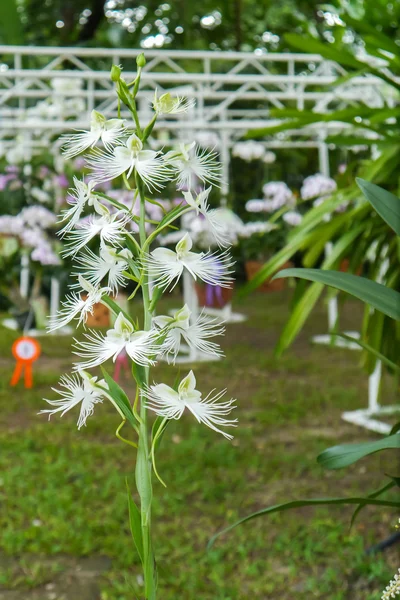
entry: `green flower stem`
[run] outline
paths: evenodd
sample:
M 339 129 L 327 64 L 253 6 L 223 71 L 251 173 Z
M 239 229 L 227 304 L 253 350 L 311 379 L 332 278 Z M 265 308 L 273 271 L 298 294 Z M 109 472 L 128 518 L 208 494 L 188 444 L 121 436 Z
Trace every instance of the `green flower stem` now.
M 147 412 L 143 402 L 140 402 L 140 413 L 139 440 L 136 469 L 136 482 L 141 501 L 141 520 L 143 544 L 145 594 L 146 600 L 156 600 L 156 570 L 151 538 L 151 515 L 152 493 L 152 464 L 149 449 L 147 417 Z M 146 242 L 145 219 L 145 197 L 142 180 L 136 175 L 136 183 L 140 198 L 139 240 L 142 249 Z M 151 327 L 150 299 L 149 294 L 147 268 L 143 266 L 142 292 L 144 313 L 144 330 L 148 331 Z M 144 367 L 142 386 L 147 386 L 149 381 L 149 367 Z

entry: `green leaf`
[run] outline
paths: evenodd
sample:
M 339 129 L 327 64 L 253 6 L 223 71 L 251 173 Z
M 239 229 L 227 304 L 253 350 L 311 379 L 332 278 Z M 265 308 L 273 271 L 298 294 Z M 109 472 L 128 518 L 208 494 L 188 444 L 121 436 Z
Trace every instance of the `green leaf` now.
M 337 337 L 340 337 L 352 343 L 355 343 L 368 352 L 372 354 L 381 361 L 392 369 L 400 372 L 400 366 L 395 363 L 389 359 L 384 355 L 368 344 L 361 339 L 356 338 L 342 333 L 337 333 L 333 334 Z
M 297 302 L 293 310 L 276 347 L 276 354 L 279 356 L 293 341 L 308 317 L 316 303 L 323 289 L 322 283 L 316 283 L 308 287 L 308 288 Z M 357 227 L 346 233 L 338 240 L 329 256 L 323 261 L 323 267 L 331 266 L 353 243 L 358 234 Z M 280 272 L 284 273 L 287 269 Z M 306 269 L 297 269 L 303 271 Z
M 281 512 L 292 509 L 308 506 L 335 505 L 348 505 L 365 503 L 370 505 L 392 507 L 400 507 L 400 502 L 380 500 L 375 498 L 351 497 L 347 498 L 328 498 L 301 500 L 297 500 L 272 506 L 253 513 L 237 521 L 237 522 L 214 535 L 210 540 L 208 544 L 208 549 L 210 549 L 218 537 L 230 531 L 239 525 L 256 518 L 277 512 Z
M 400 320 L 400 293 L 374 281 L 348 273 L 327 270 L 313 269 L 299 269 L 286 269 L 279 272 L 274 278 L 296 277 L 328 285 L 345 292 L 355 297 L 368 304 L 379 311 L 396 320 Z
M 400 448 L 400 434 L 396 433 L 375 441 L 355 444 L 348 444 L 335 446 L 327 449 L 320 454 L 317 458 L 318 463 L 323 467 L 327 469 L 339 469 L 350 465 L 365 457 L 374 453 L 389 449 L 396 449 Z
M 105 304 L 111 309 L 114 314 L 118 316 L 121 313 L 125 316 L 127 320 L 131 322 L 133 325 L 133 322 L 131 316 L 125 311 L 113 300 L 108 296 L 103 296 L 101 300 L 103 304 Z
M 124 391 L 114 380 L 107 372 L 103 366 L 100 366 L 105 380 L 108 386 L 108 391 L 113 400 L 120 410 L 126 420 L 135 428 L 137 427 L 138 423 L 133 413 L 129 400 Z
M 164 291 L 162 287 L 154 286 L 153 290 L 152 291 L 151 299 L 149 307 L 149 311 L 152 312 L 154 311 L 158 302 L 162 296 Z
M 318 238 L 318 231 L 313 229 L 320 225 L 321 221 L 325 215 L 330 213 L 344 198 L 335 198 L 327 200 L 319 206 L 312 208 L 304 217 L 300 228 L 295 228 L 289 237 L 288 242 L 285 247 L 276 253 L 260 270 L 253 279 L 246 284 L 238 293 L 238 297 L 242 297 L 255 290 L 266 280 L 276 274 L 295 253 L 307 243 L 308 245 L 314 237 Z M 365 209 L 361 206 L 356 209 L 348 213 L 350 218 L 356 215 Z M 364 204 L 369 209 L 367 203 Z M 355 185 L 353 189 L 357 189 Z
M 134 377 L 139 388 L 143 389 L 146 385 L 147 382 L 146 367 L 139 365 L 134 362 L 132 364 L 132 373 Z
M 382 218 L 393 230 L 400 238 L 400 199 L 390 192 L 370 182 L 360 178 L 356 179 L 358 185 L 365 196 L 376 211 Z
M 331 44 L 319 41 L 313 38 L 305 37 L 304 35 L 292 34 L 290 33 L 285 35 L 285 40 L 293 47 L 303 52 L 319 54 L 328 59 L 336 62 L 341 65 L 357 69 L 361 69 L 365 68 L 365 64 L 358 60 L 349 52 L 342 48 L 338 48 Z
M 177 219 L 181 217 L 184 213 L 188 211 L 188 205 L 184 204 L 180 204 L 167 213 L 159 223 L 155 231 L 152 232 L 149 236 L 144 247 L 144 251 L 145 250 L 150 247 L 151 242 L 167 227 L 171 227 L 173 222 Z
M 18 9 L 17 0 L 9 0 L 0 2 L 0 44 L 17 45 L 21 45 L 25 44 L 23 27 Z
M 378 497 L 396 485 L 395 480 L 394 482 L 393 480 L 388 483 L 374 492 L 370 494 L 369 494 L 367 498 L 376 498 Z M 364 502 L 357 507 L 352 516 L 351 520 L 350 527 L 352 527 L 354 523 L 356 518 L 364 507 L 368 504 Z
M 134 238 L 129 235 L 128 234 L 125 238 L 125 242 L 127 246 L 128 249 L 132 252 L 133 256 L 139 257 L 140 253 L 140 248 L 136 242 L 135 238 Z
M 144 560 L 143 541 L 141 523 L 141 517 L 140 512 L 133 499 L 129 487 L 128 480 L 126 477 L 126 484 L 128 497 L 129 519 L 131 533 L 133 540 L 141 561 L 144 565 Z
M 154 446 L 155 451 L 159 446 L 168 424 L 170 420 L 166 420 L 165 417 L 157 416 L 153 424 L 152 431 L 152 441 L 156 440 Z

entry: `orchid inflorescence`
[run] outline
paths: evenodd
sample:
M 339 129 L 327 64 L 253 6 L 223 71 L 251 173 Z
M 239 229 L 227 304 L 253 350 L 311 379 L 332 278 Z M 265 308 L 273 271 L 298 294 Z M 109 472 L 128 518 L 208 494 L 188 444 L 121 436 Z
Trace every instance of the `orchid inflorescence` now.
M 76 262 L 75 282 L 60 311 L 51 319 L 49 329 L 55 330 L 74 321 L 86 328 L 86 321 L 97 303 L 104 303 L 115 315 L 114 326 L 104 334 L 98 330 L 85 332 L 81 340 L 75 340 L 74 353 L 79 357 L 72 374 L 61 378 L 58 400 L 46 400 L 52 407 L 42 412 L 52 415 L 80 407 L 78 428 L 82 427 L 95 410 L 95 405 L 108 399 L 123 419 L 116 436 L 137 448 L 136 467 L 136 485 L 140 500 L 140 510 L 129 495 L 132 534 L 143 565 L 146 599 L 156 598 L 156 576 L 150 529 L 153 472 L 160 480 L 155 464 L 155 451 L 170 420 L 180 418 L 186 410 L 199 422 L 230 439 L 224 428 L 236 426 L 236 419 L 229 418 L 235 401 L 224 399 L 226 391 L 211 391 L 204 397 L 196 388 L 196 379 L 192 371 L 173 387 L 160 383 L 150 384 L 149 370 L 160 358 L 174 364 L 182 343 L 205 354 L 221 356 L 221 348 L 212 338 L 225 332 L 221 322 L 202 313 L 195 317 L 186 304 L 170 316 L 156 314 L 157 304 L 163 293 L 175 288 L 185 270 L 195 280 L 201 280 L 209 285 L 229 287 L 232 283 L 232 261 L 226 248 L 228 239 L 215 211 L 209 207 L 208 199 L 212 185 L 219 183 L 220 169 L 215 152 L 208 152 L 191 143 L 165 153 L 146 147 L 158 116 L 165 113 L 178 114 L 192 108 L 193 101 L 174 97 L 167 93 L 153 96 L 154 117 L 145 128 L 140 125 L 135 99 L 139 89 L 144 58 L 141 54 L 137 60 L 138 70 L 134 82 L 126 83 L 115 65 L 110 73 L 118 95 L 118 118 L 110 119 L 93 110 L 89 129 L 64 136 L 64 154 L 68 159 L 87 151 L 86 162 L 89 173 L 85 180 L 76 178 L 68 201 L 70 207 L 61 214 L 59 234 L 65 241 L 63 256 L 71 256 Z M 173 250 L 159 246 L 152 250 L 151 244 L 169 232 L 176 221 L 190 211 L 207 221 L 220 251 L 193 252 L 189 233 L 183 234 Z M 159 204 L 149 195 L 175 180 L 185 199 L 156 222 L 151 220 L 153 229 L 149 231 L 145 206 Z M 111 358 L 114 362 L 122 354 L 130 358 L 137 387 L 136 396 L 132 403 L 102 365 Z M 141 290 L 143 302 L 143 319 L 118 306 L 118 290 L 133 281 L 136 287 L 130 298 Z M 100 191 L 100 184 L 121 177 L 132 198 L 130 205 Z M 134 442 L 121 437 L 120 430 L 125 423 L 132 425 L 136 438 Z M 147 418 L 148 410 L 158 415 L 150 433 Z M 121 103 L 130 110 L 132 123 L 121 117 Z M 89 374 L 88 369 L 101 366 L 103 378 Z M 92 250 L 95 243 L 99 251 Z

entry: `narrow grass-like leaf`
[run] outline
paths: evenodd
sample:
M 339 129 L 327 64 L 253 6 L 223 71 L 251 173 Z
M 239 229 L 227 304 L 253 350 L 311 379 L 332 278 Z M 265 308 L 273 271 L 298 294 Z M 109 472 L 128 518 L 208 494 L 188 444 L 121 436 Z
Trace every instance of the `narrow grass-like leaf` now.
M 129 518 L 131 534 L 136 548 L 142 564 L 144 564 L 143 539 L 142 536 L 141 520 L 140 512 L 133 499 L 129 487 L 128 480 L 126 477 L 126 485 L 128 498 Z
M 102 303 L 107 305 L 117 317 L 120 313 L 124 314 L 125 318 L 133 324 L 133 322 L 131 316 L 124 310 L 113 300 L 108 296 L 103 296 L 101 300 Z
M 349 273 L 316 269 L 285 269 L 276 274 L 274 278 L 297 277 L 327 285 L 348 293 L 371 306 L 386 315 L 396 320 L 400 320 L 400 293 L 381 284 L 363 277 L 360 277 Z
M 346 467 L 369 455 L 385 450 L 392 449 L 400 449 L 400 434 L 397 433 L 374 441 L 355 444 L 347 444 L 335 446 L 324 450 L 317 458 L 318 463 L 323 467 L 331 470 Z
M 356 179 L 358 185 L 365 196 L 380 216 L 393 230 L 400 238 L 400 199 L 390 192 L 370 182 L 360 178 Z
M 388 501 L 375 498 L 350 497 L 348 498 L 328 498 L 301 500 L 297 500 L 272 506 L 268 508 L 262 509 L 247 516 L 239 520 L 235 523 L 219 532 L 212 537 L 209 542 L 207 548 L 210 549 L 218 537 L 227 533 L 238 526 L 247 522 L 253 519 L 277 512 L 281 512 L 292 509 L 310 506 L 337 505 L 357 505 L 365 502 L 368 505 L 398 508 L 400 507 L 400 501 Z
M 342 333 L 335 333 L 335 336 L 340 337 L 352 343 L 355 343 L 368 352 L 372 354 L 381 361 L 392 369 L 400 373 L 400 365 L 398 365 L 389 359 L 384 355 L 368 344 L 361 339 L 355 338 Z
M 304 293 L 297 302 L 293 310 L 276 347 L 276 354 L 279 356 L 293 341 L 301 329 L 316 303 L 323 290 L 323 283 L 313 283 Z M 328 267 L 334 264 L 353 243 L 355 238 L 360 234 L 356 227 L 346 233 L 337 241 L 330 254 L 324 261 L 323 267 Z M 297 271 L 303 271 L 306 269 L 289 269 Z M 287 272 L 287 269 L 279 273 Z
M 114 380 L 107 372 L 103 366 L 100 366 L 105 380 L 108 386 L 108 391 L 113 400 L 117 405 L 120 410 L 123 414 L 125 419 L 136 429 L 138 423 L 136 419 L 133 414 L 132 408 L 130 404 L 129 400 L 124 391 Z
M 367 498 L 376 498 L 380 496 L 387 491 L 392 488 L 396 485 L 396 482 L 392 480 L 388 483 L 374 492 L 370 494 L 369 494 Z M 367 507 L 367 503 L 364 502 L 359 504 L 359 505 L 354 512 L 351 519 L 350 527 L 352 527 L 357 517 L 361 511 L 366 505 Z

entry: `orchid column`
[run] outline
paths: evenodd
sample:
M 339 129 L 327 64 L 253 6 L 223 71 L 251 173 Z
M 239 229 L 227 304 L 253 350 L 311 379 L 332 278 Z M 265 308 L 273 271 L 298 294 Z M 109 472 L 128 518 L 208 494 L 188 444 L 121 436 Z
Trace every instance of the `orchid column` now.
M 70 208 L 61 215 L 62 227 L 59 234 L 66 237 L 64 255 L 74 257 L 77 264 L 75 288 L 66 299 L 61 310 L 51 321 L 50 329 L 54 330 L 74 320 L 84 325 L 95 304 L 102 301 L 116 314 L 115 325 L 104 335 L 97 331 L 87 331 L 75 344 L 75 353 L 81 360 L 74 365 L 74 374 L 61 377 L 58 400 L 47 400 L 51 408 L 40 412 L 61 415 L 79 405 L 78 430 L 93 413 L 96 404 L 108 399 L 122 418 L 115 435 L 134 450 L 136 458 L 135 482 L 141 506 L 136 505 L 129 491 L 129 520 L 133 538 L 143 567 L 145 600 L 155 600 L 157 592 L 157 578 L 151 529 L 153 491 L 152 486 L 153 474 L 165 485 L 156 469 L 156 456 L 162 436 L 171 419 L 179 419 L 186 410 L 200 422 L 231 440 L 232 436 L 220 428 L 236 426 L 236 420 L 229 418 L 235 401 L 224 399 L 226 390 L 217 393 L 213 390 L 204 398 L 199 390 L 192 370 L 173 388 L 165 384 L 150 383 L 150 369 L 162 355 L 174 364 L 182 342 L 205 353 L 221 355 L 220 347 L 211 338 L 224 332 L 220 324 L 202 314 L 194 321 L 186 304 L 172 316 L 155 315 L 157 303 L 165 292 L 174 288 L 185 270 L 194 278 L 215 286 L 231 286 L 232 262 L 227 251 L 194 253 L 189 234 L 184 235 L 173 250 L 160 247 L 152 248 L 152 244 L 186 212 L 195 211 L 206 218 L 221 249 L 226 246 L 225 230 L 207 201 L 211 185 L 219 182 L 219 165 L 214 154 L 199 150 L 193 142 L 165 154 L 145 148 L 159 114 L 178 114 L 190 107 L 192 102 L 165 94 L 153 99 L 154 116 L 144 128 L 139 121 L 135 100 L 140 85 L 141 71 L 145 64 L 144 55 L 137 57 L 138 72 L 134 81 L 126 83 L 121 76 L 121 69 L 115 65 L 110 73 L 118 95 L 118 118 L 108 120 L 97 111 L 92 112 L 90 129 L 66 137 L 63 150 L 68 159 L 87 151 L 86 165 L 91 170 L 87 181 L 76 179 L 70 198 Z M 160 221 L 150 223 L 154 229 L 148 234 L 147 203 L 158 203 L 150 197 L 153 192 L 159 192 L 168 181 L 176 181 L 179 189 L 186 189 L 185 202 L 166 213 Z M 115 360 L 122 351 L 132 360 L 132 371 L 136 384 L 135 398 L 130 399 L 102 365 L 109 359 Z M 133 281 L 135 286 L 131 299 L 140 291 L 142 295 L 142 316 L 123 311 L 114 300 L 120 288 Z M 99 185 L 118 177 L 132 194 L 132 205 L 128 207 L 100 191 Z M 130 110 L 131 122 L 121 118 L 121 102 Z M 126 423 L 134 430 L 128 438 L 122 437 L 121 430 Z M 157 416 L 150 429 L 147 412 L 151 410 Z M 102 379 L 88 371 L 101 366 Z M 194 181 L 202 181 L 205 189 L 193 190 Z M 150 275 L 155 286 L 151 293 L 147 282 Z M 89 241 L 98 248 L 95 252 L 87 247 Z

